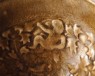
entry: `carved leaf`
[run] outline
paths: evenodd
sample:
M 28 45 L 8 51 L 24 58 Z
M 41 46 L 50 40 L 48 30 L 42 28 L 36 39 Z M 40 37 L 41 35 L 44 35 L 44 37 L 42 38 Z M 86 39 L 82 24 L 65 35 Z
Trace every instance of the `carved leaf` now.
M 87 54 L 90 59 L 92 56 L 92 55 L 91 51 L 89 51 L 85 54 Z
M 5 49 L 9 50 L 8 43 L 6 39 L 1 39 L 0 37 L 0 47 L 4 50 Z
M 75 66 L 69 64 L 69 67 L 68 67 L 70 71 L 74 76 L 78 75 L 79 76 L 83 76 L 81 75 L 86 76 L 86 72 L 88 72 L 88 69 L 86 67 L 86 62 L 84 58 L 80 58 L 80 63 L 78 64 L 78 68 L 75 68 Z
M 24 30 L 24 31 L 31 32 L 32 31 L 34 27 L 33 27 L 32 23 L 25 23 Z
M 23 42 L 23 44 L 27 44 L 25 43 L 30 42 L 30 38 L 29 40 L 30 34 L 27 34 L 23 33 L 19 35 L 21 36 L 21 42 Z
M 35 36 L 42 33 L 43 32 L 39 27 L 37 30 L 32 33 L 35 35 Z
M 72 26 L 69 26 L 67 24 L 65 30 L 66 28 L 66 35 L 69 37 L 75 36 L 74 35 Z
M 2 35 L 3 37 L 8 38 L 9 34 L 10 34 L 10 30 L 3 32 Z
M 23 28 L 21 27 L 17 27 L 17 25 L 14 29 L 16 30 L 14 31 L 19 31 L 19 35 L 20 34 L 23 32 Z
M 80 57 L 80 60 L 79 69 L 84 70 L 86 66 L 86 62 L 85 59 Z
M 74 32 L 74 34 L 77 38 L 79 34 L 83 33 L 80 27 L 79 28 L 77 24 L 74 24 L 73 28 Z
M 76 47 L 77 49 L 76 43 L 76 39 L 72 38 L 68 38 L 67 41 L 67 47 L 69 47 L 71 52 L 74 53 L 72 52 L 76 53 Z
M 93 61 L 93 65 L 94 65 L 92 70 L 95 70 L 95 61 Z
M 72 72 L 72 74 L 76 73 L 77 69 L 73 66 L 74 65 L 68 64 L 68 68 L 71 74 Z
M 90 43 L 89 47 L 93 45 L 94 41 L 94 37 L 92 33 L 87 33 L 88 37 L 88 39 L 90 42 Z
M 81 76 L 83 72 L 87 71 L 86 64 L 86 62 L 84 58 L 80 58 L 80 62 L 78 66 L 78 72 Z
M 95 76 L 95 61 L 93 61 L 88 65 L 86 66 L 90 75 L 88 76 Z
M 95 56 L 94 52 L 95 52 L 93 48 L 91 46 L 88 51 L 85 53 L 88 55 L 89 59 L 94 59 L 94 54 Z
M 8 54 L 11 58 L 16 59 L 17 59 L 17 56 L 15 52 L 14 51 L 13 49 L 11 52 L 11 53 Z
M 29 48 L 28 50 L 25 46 L 21 48 L 20 51 L 21 54 L 27 54 L 29 52 Z
M 81 34 L 80 33 L 79 38 L 83 44 L 85 44 L 87 40 L 87 36 L 85 34 Z

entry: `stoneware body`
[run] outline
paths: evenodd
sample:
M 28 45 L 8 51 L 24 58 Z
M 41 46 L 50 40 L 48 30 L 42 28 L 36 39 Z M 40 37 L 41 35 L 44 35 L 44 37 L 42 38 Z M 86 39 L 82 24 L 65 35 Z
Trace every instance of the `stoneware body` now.
M 94 48 L 95 38 L 94 40 L 95 26 L 95 4 L 90 0 L 0 0 L 0 75 L 3 76 L 95 76 L 95 72 L 94 74 L 95 69 L 94 64 L 95 66 L 95 61 L 94 52 L 95 52 Z M 43 27 L 45 24 L 45 28 Z

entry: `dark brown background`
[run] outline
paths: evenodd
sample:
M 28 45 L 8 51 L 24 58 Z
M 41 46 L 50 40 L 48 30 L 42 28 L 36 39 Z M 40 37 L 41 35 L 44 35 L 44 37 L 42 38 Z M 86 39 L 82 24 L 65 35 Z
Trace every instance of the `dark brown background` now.
M 60 17 L 64 19 L 64 21 L 68 23 L 69 22 L 75 21 L 79 21 L 84 23 L 93 28 L 94 29 L 95 29 L 94 24 L 95 26 L 95 6 L 88 2 L 86 1 L 88 0 L 0 0 L 0 31 L 4 31 L 4 29 L 10 26 L 22 23 L 29 20 L 40 20 L 44 18 L 56 18 L 56 17 L 60 18 Z

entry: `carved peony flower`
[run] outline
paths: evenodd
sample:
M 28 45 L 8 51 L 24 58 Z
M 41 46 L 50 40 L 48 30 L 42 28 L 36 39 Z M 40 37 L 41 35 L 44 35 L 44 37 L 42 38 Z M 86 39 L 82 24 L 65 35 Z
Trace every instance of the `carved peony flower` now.
M 36 35 L 34 39 L 33 46 L 32 45 L 31 49 L 35 49 L 39 43 L 43 48 L 47 49 L 51 49 L 49 50 L 54 49 L 61 49 L 65 48 L 66 40 L 65 36 L 62 34 L 64 31 L 64 26 L 62 21 L 60 20 L 52 20 L 52 25 L 53 29 L 49 28 L 46 28 L 42 23 L 38 22 L 37 23 L 37 27 L 43 31 L 44 32 L 42 33 L 42 31 L 40 34 Z M 44 34 L 43 33 L 45 33 L 48 34 L 46 39 L 44 39 L 42 35 Z M 57 42 L 60 41 L 60 42 L 58 45 Z M 38 29 L 37 31 L 39 32 Z M 55 37 L 57 38 L 54 38 Z

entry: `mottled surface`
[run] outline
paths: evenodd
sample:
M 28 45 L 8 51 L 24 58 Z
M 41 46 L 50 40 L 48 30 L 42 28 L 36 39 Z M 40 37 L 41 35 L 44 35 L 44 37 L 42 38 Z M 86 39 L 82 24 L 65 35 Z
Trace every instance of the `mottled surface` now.
M 4 1 L 0 3 L 0 25 L 2 25 L 2 29 L 4 29 L 3 25 L 7 27 L 13 25 L 17 24 L 22 23 L 31 19 L 32 20 L 37 19 L 35 20 L 39 20 L 43 18 L 47 18 L 52 17 L 50 18 L 57 17 L 62 17 L 66 22 L 81 21 L 91 27 L 94 28 L 95 20 L 94 22 L 95 16 L 94 18 L 95 14 L 95 10 L 94 12 L 95 7 L 89 3 L 85 0 L 77 0 L 79 1 L 73 0 L 67 0 L 69 1 L 63 0 L 53 0 L 55 1 L 51 0 L 4 0 Z M 6 12 L 6 14 L 3 13 Z
M 23 31 L 20 29 L 14 29 L 14 26 L 18 26 L 21 28 L 23 28 L 25 24 L 29 22 L 30 25 L 35 26 L 37 21 L 38 22 L 39 22 L 45 19 L 61 19 L 63 20 L 65 24 L 72 25 L 76 23 L 80 25 L 86 31 L 93 31 L 95 28 L 95 6 L 94 6 L 85 0 L 0 0 L 0 43 L 3 43 L 1 44 L 0 45 L 0 75 L 5 76 L 65 76 L 66 70 L 63 69 L 66 69 L 67 63 L 66 64 L 65 60 L 69 60 L 71 61 L 73 65 L 74 60 L 75 62 L 76 63 L 79 61 L 75 61 L 77 58 L 77 55 L 70 55 L 72 54 L 68 51 L 65 51 L 69 49 L 55 50 L 50 50 L 52 51 L 47 50 L 43 49 L 45 48 L 40 48 L 33 50 L 30 51 L 29 47 L 28 49 L 27 47 L 32 44 L 30 43 L 26 44 L 22 44 L 27 42 L 28 41 L 27 38 L 29 38 L 32 43 L 33 41 L 33 37 L 32 33 L 26 32 L 19 34 L 19 31 Z M 8 37 L 10 38 L 6 39 L 5 37 L 10 33 L 5 33 L 6 35 L 1 36 L 2 33 L 7 31 L 9 29 L 11 33 Z M 26 31 L 27 29 L 31 30 L 32 29 L 27 28 Z M 83 52 L 79 54 L 79 55 L 84 53 Z M 70 69 L 71 70 L 72 70 L 71 66 Z M 25 34 L 28 33 L 28 35 Z M 90 28 L 92 29 L 87 29 Z M 25 40 L 24 42 L 22 41 Z M 30 35 L 31 33 L 31 37 Z M 68 55 L 68 59 L 67 57 Z M 75 68 L 74 66 L 73 68 Z M 23 46 L 25 47 L 22 47 Z M 4 48 L 1 48 L 2 47 Z

